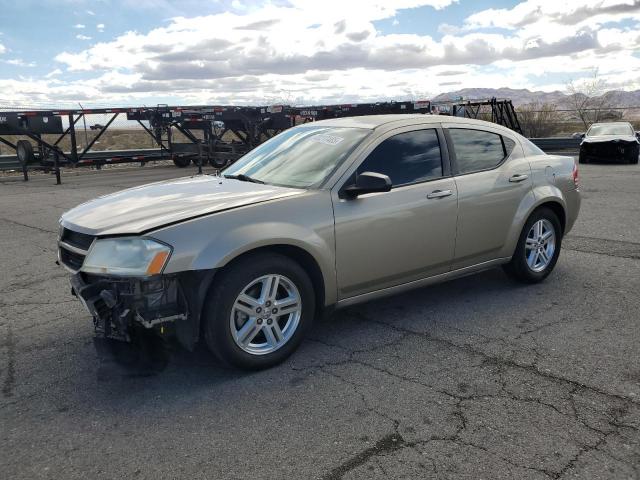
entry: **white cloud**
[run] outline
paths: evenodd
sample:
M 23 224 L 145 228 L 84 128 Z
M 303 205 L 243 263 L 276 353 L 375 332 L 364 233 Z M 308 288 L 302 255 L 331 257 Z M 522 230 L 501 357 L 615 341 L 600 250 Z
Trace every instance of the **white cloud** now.
M 96 25 L 96 28 L 98 32 L 104 32 L 105 26 L 105 24 L 101 23 L 100 23 Z
M 294 8 L 268 6 L 248 14 L 223 14 L 191 18 L 175 17 L 169 25 L 144 34 L 130 32 L 110 42 L 101 43 L 78 53 L 63 52 L 55 58 L 73 70 L 93 71 L 122 69 L 141 74 L 143 79 L 153 81 L 176 79 L 209 79 L 231 77 L 246 74 L 297 74 L 312 70 L 346 70 L 354 68 L 397 70 L 445 65 L 486 64 L 505 59 L 514 61 L 574 54 L 599 48 L 597 32 L 588 28 L 574 26 L 541 36 L 517 32 L 511 35 L 477 32 L 447 33 L 440 42 L 427 35 L 399 34 L 382 34 L 374 29 L 373 20 L 394 16 L 397 3 L 412 6 L 427 2 L 411 1 L 395 2 L 393 8 L 384 3 L 371 2 L 341 9 L 326 4 L 309 4 L 294 0 Z M 444 4 L 436 0 L 435 5 Z
M 426 5 L 442 9 L 455 0 L 400 0 L 394 1 L 290 0 L 285 7 L 271 2 L 261 8 L 245 7 L 248 3 L 238 4 L 236 12 L 188 18 L 175 16 L 163 26 L 144 33 L 128 32 L 111 40 L 57 55 L 55 59 L 70 71 L 86 71 L 82 81 L 57 80 L 54 86 L 49 81 L 42 95 L 85 96 L 94 101 L 119 101 L 132 103 L 156 96 L 178 97 L 186 103 L 263 103 L 284 98 L 300 103 L 343 102 L 389 98 L 424 98 L 452 88 L 469 87 L 558 88 L 558 78 L 599 66 L 602 77 L 613 84 L 623 82 L 626 88 L 640 88 L 640 59 L 633 54 L 640 48 L 638 29 L 615 26 L 623 18 L 639 22 L 638 13 L 621 0 L 587 0 L 572 9 L 562 8 L 563 1 L 529 0 L 512 9 L 488 9 L 461 20 L 459 25 L 440 25 L 439 30 L 444 36 L 437 40 L 428 35 L 386 33 L 378 30 L 373 22 L 383 19 L 394 19 L 398 10 Z M 40 85 L 36 79 L 34 85 L 27 82 L 0 87 L 0 98 L 25 95 Z M 552 82 L 544 79 L 546 73 L 554 75 Z
M 640 0 L 583 0 L 579 2 L 572 2 L 553 0 L 526 0 L 510 9 L 489 9 L 470 15 L 465 21 L 466 28 L 470 29 L 492 27 L 496 27 L 512 29 L 527 29 L 536 30 L 542 28 L 547 28 L 551 25 L 564 25 L 571 26 L 588 24 L 592 26 L 625 18 L 640 19 Z
M 1 44 L 0 45 L 0 54 L 2 54 L 6 52 L 7 50 L 5 46 Z
M 438 32 L 444 35 L 454 35 L 460 33 L 463 29 L 459 27 L 445 23 L 443 23 L 438 26 Z
M 73 26 L 73 28 L 78 29 L 84 29 L 87 27 L 83 24 L 78 23 Z
M 35 67 L 37 63 L 33 62 L 27 62 L 20 58 L 15 58 L 11 59 L 5 60 L 5 63 L 15 66 L 24 67 Z
M 89 16 L 94 16 L 96 15 L 95 12 L 94 12 L 91 10 L 86 10 L 86 14 L 91 15 Z
M 45 78 L 49 79 L 56 76 L 62 74 L 62 70 L 58 68 L 56 68 L 45 75 L 44 78 Z
M 76 39 L 85 41 L 90 40 L 91 40 L 92 37 L 81 34 L 77 34 L 79 35 L 76 35 Z

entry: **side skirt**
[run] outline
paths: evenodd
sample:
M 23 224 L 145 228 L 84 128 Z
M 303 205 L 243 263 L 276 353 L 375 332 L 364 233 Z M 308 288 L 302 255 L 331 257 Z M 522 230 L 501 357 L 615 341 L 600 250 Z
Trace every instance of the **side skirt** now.
M 506 257 L 488 261 L 478 264 L 422 279 L 387 288 L 339 300 L 335 305 L 335 309 L 339 309 L 376 299 L 401 293 L 410 290 L 462 277 L 492 268 L 509 262 L 512 257 Z

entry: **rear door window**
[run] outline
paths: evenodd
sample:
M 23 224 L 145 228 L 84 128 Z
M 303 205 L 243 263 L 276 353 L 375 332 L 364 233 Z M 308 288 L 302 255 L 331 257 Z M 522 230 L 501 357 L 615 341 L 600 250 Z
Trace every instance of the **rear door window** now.
M 506 158 L 507 154 L 503 140 L 500 135 L 490 132 L 478 130 L 466 129 L 452 128 L 448 130 L 453 146 L 458 170 L 458 174 L 463 174 L 492 169 L 496 167 Z M 510 151 L 513 148 L 514 142 L 510 141 Z

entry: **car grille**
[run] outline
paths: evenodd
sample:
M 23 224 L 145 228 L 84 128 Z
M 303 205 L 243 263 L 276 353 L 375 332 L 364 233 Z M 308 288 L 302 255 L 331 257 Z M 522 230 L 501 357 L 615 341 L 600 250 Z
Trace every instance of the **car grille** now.
M 94 239 L 92 235 L 85 234 L 77 232 L 64 228 L 62 234 L 61 241 L 62 241 L 74 247 L 87 251 L 91 245 Z
M 93 236 L 63 228 L 59 243 L 59 259 L 61 263 L 71 271 L 76 272 L 80 270 L 90 247 L 95 237 Z
M 82 266 L 85 256 L 65 249 L 64 247 L 60 247 L 60 259 L 64 265 L 77 272 Z

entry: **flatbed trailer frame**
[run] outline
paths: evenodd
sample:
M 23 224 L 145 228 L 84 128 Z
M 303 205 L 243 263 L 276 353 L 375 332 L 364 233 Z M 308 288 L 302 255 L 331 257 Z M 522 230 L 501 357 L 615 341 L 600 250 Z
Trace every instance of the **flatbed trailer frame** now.
M 108 164 L 137 162 L 143 165 L 150 161 L 171 160 L 179 167 L 185 167 L 194 162 L 201 172 L 204 164 L 208 163 L 220 170 L 263 142 L 283 131 L 298 124 L 331 118 L 381 114 L 442 113 L 440 102 L 437 109 L 429 100 L 422 101 L 382 102 L 295 107 L 284 105 L 260 106 L 206 106 L 172 106 L 72 109 L 21 111 L 0 111 L 0 142 L 15 150 L 26 181 L 29 169 L 54 170 L 57 182 L 61 184 L 60 167 L 94 166 L 98 168 Z M 126 115 L 127 120 L 136 122 L 152 139 L 157 148 L 114 152 L 110 151 L 93 151 L 92 148 L 120 115 Z M 493 99 L 468 102 L 447 102 L 448 114 L 476 118 L 482 109 L 491 108 L 492 120 L 520 132 L 516 114 L 510 101 Z M 99 130 L 96 136 L 81 150 L 78 146 L 76 126 L 81 119 L 97 114 L 109 116 L 106 124 L 90 128 Z M 23 136 L 30 140 L 19 140 L 14 143 L 2 136 Z M 70 150 L 65 152 L 60 146 L 65 138 L 69 138 Z M 57 135 L 55 141 L 45 141 L 44 134 Z M 175 131 L 181 133 L 187 141 L 178 141 Z M 63 128 L 63 117 L 68 127 Z M 37 145 L 34 151 L 32 141 Z

